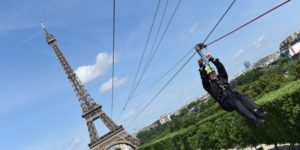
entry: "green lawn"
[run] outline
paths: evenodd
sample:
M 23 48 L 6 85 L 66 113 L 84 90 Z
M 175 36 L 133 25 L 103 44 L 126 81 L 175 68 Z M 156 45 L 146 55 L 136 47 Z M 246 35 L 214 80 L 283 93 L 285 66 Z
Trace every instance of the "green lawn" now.
M 296 116 L 296 120 L 294 115 L 299 115 L 300 110 L 300 100 L 290 99 L 290 97 L 295 98 L 295 95 L 299 97 L 300 85 L 300 80 L 290 83 L 277 90 L 268 93 L 263 96 L 255 101 L 260 105 L 266 106 L 271 111 L 273 111 L 279 115 L 285 115 L 283 112 L 276 112 L 278 105 L 283 105 L 288 108 L 282 108 L 282 111 L 288 111 L 285 113 L 289 113 L 289 116 L 293 116 L 289 119 L 291 123 L 292 122 L 296 122 L 298 116 Z M 186 138 L 184 142 L 188 141 L 189 137 L 184 135 L 195 136 L 201 136 L 194 133 L 197 131 L 208 122 L 210 123 L 221 122 L 221 124 L 214 125 L 212 128 L 218 129 L 222 127 L 222 123 L 230 124 L 228 121 L 235 117 L 240 117 L 234 113 L 227 113 L 223 111 L 219 111 L 214 114 L 198 121 L 196 124 L 179 130 L 174 132 L 167 131 L 162 133 L 162 134 L 146 144 L 141 146 L 140 149 L 156 149 L 150 147 L 156 147 L 162 143 L 169 143 L 174 141 L 174 138 L 178 137 L 183 139 Z M 296 107 L 294 102 L 290 104 L 293 110 L 289 110 L 289 105 L 286 106 L 288 100 L 295 102 L 296 100 Z M 274 114 L 275 118 L 271 117 L 270 122 L 274 121 L 278 121 L 278 117 Z M 270 135 L 272 130 L 268 129 L 266 132 L 266 134 Z M 249 130 L 258 130 L 249 125 Z M 211 133 L 215 136 L 214 138 L 217 138 L 218 133 Z M 248 144 L 247 141 L 241 141 L 246 145 Z M 234 124 L 233 127 L 240 125 L 238 124 Z M 227 143 L 228 146 L 228 141 L 223 141 L 223 143 Z M 216 148 L 221 147 L 218 144 Z M 221 141 L 218 139 L 213 140 L 217 141 Z M 297 92 L 299 94 L 292 95 Z M 297 126 L 298 128 L 300 126 L 298 123 Z M 209 137 L 211 141 L 213 138 Z M 279 124 L 278 127 L 276 128 L 280 128 Z M 245 121 L 241 123 L 242 125 Z M 288 124 L 286 126 L 288 129 Z M 273 125 L 275 129 L 276 126 Z M 177 149 L 182 149 L 181 147 Z M 247 128 L 248 131 L 247 125 L 245 125 Z M 269 138 L 272 140 L 272 137 Z M 274 112 L 270 112 L 268 113 L 272 113 Z

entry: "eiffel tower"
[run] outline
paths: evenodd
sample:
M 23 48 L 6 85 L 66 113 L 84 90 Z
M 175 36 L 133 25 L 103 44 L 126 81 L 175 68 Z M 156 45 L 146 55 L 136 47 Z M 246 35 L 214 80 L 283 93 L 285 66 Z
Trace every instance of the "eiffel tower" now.
M 90 142 L 88 145 L 91 150 L 107 150 L 116 145 L 123 144 L 130 146 L 132 149 L 136 149 L 139 144 L 139 140 L 133 136 L 127 133 L 122 126 L 119 126 L 115 123 L 107 115 L 102 109 L 102 106 L 97 104 L 96 103 L 87 91 L 75 73 L 59 48 L 56 41 L 55 37 L 47 31 L 43 23 L 42 26 L 46 34 L 46 39 L 49 45 L 53 48 L 56 55 L 63 68 L 66 75 L 71 84 L 74 91 L 79 100 L 80 105 L 83 113 L 82 116 L 86 121 L 90 138 Z M 99 136 L 96 128 L 94 122 L 94 121 L 98 119 L 102 119 L 101 120 L 106 126 L 109 130 L 109 132 L 100 137 Z

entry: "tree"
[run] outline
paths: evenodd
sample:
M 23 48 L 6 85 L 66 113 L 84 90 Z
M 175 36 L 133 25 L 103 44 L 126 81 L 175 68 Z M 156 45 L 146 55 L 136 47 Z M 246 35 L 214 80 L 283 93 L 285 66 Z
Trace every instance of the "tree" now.
M 189 112 L 187 108 L 183 108 L 182 110 L 181 108 L 180 115 L 182 117 L 184 116 Z
M 241 76 L 237 78 L 238 85 L 240 86 L 251 83 L 252 82 L 256 80 L 261 76 L 263 75 L 263 73 L 262 68 L 256 68 L 252 70 L 243 75 L 241 75 Z

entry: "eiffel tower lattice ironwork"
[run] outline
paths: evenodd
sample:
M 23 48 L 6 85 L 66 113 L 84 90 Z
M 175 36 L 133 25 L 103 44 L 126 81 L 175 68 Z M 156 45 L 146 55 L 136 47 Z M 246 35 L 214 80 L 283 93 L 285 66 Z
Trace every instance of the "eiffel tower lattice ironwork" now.
M 78 97 L 83 114 L 82 116 L 86 121 L 91 142 L 88 145 L 91 150 L 106 150 L 116 145 L 121 144 L 125 144 L 135 149 L 136 149 L 139 144 L 139 140 L 133 136 L 127 133 L 122 126 L 118 126 L 117 124 L 113 122 L 111 118 L 109 118 L 105 112 L 103 112 L 101 105 L 96 104 L 96 103 L 87 91 L 75 73 L 59 48 L 56 41 L 55 37 L 47 31 L 43 24 L 42 25 L 44 30 L 46 34 L 46 39 L 49 45 L 54 49 L 55 53 L 65 72 L 68 78 L 77 97 Z M 109 132 L 100 137 L 99 136 L 96 128 L 94 122 L 94 121 L 100 118 L 102 122 L 106 125 L 109 130 Z

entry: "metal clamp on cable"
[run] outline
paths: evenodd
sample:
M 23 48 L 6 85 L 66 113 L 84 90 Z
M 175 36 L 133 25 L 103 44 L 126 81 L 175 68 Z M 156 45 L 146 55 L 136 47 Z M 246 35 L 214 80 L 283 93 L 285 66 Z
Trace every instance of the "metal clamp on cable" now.
M 207 47 L 208 46 L 203 43 L 200 43 L 195 46 L 195 49 L 199 54 L 201 50 Z
M 207 45 L 203 43 L 200 43 L 196 45 L 195 48 L 195 49 L 200 56 L 204 61 L 204 64 L 210 67 L 210 65 L 208 61 L 205 57 L 205 56 L 202 51 L 204 48 L 207 48 Z

